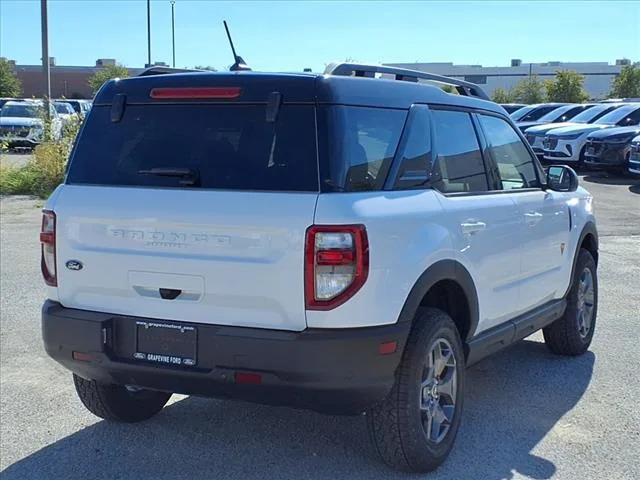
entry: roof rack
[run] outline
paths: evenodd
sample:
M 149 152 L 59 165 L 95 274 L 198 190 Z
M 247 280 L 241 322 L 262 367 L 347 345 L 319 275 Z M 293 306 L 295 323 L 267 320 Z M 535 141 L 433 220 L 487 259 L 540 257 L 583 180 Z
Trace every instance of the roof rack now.
M 379 65 L 374 65 L 351 63 L 334 63 L 327 66 L 324 73 L 328 75 L 350 76 L 374 78 L 376 73 L 395 75 L 395 80 L 417 82 L 421 79 L 452 86 L 456 88 L 457 92 L 461 95 L 477 97 L 486 100 L 490 100 L 487 94 L 478 85 L 461 80 L 445 76 L 414 70 L 394 67 Z
M 174 68 L 162 66 L 154 66 L 145 69 L 140 73 L 136 76 L 147 76 L 165 74 L 181 73 L 194 72 L 203 72 L 207 70 L 193 69 L 184 69 Z

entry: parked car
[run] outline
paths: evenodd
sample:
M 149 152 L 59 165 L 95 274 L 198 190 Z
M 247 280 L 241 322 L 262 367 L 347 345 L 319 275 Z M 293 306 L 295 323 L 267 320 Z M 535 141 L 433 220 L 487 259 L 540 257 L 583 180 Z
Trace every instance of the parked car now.
M 87 100 L 73 99 L 60 99 L 56 101 L 68 103 L 72 106 L 74 110 L 80 117 L 84 117 L 91 107 L 91 101 Z
M 510 114 L 511 117 L 514 122 L 535 121 L 544 115 L 561 106 L 568 105 L 567 103 L 544 103 L 542 104 L 535 104 L 523 107 Z
M 55 101 L 53 104 L 62 122 L 63 127 L 78 119 L 79 117 L 70 103 L 66 102 Z
M 603 116 L 591 124 L 583 125 L 578 125 L 549 130 L 543 141 L 544 160 L 554 162 L 572 162 L 582 164 L 584 160 L 585 147 L 587 136 L 591 133 L 601 129 L 612 128 L 618 126 L 632 126 L 640 124 L 640 104 L 636 103 L 632 103 L 620 107 Z
M 633 138 L 640 134 L 640 125 L 628 127 L 619 127 L 601 130 L 592 133 L 587 136 L 585 151 L 584 165 L 604 169 L 613 169 L 627 174 L 629 166 L 628 164 L 631 150 L 631 142 Z
M 519 121 L 515 123 L 521 131 L 524 132 L 529 128 L 534 126 L 555 123 L 567 122 L 575 116 L 594 106 L 594 104 L 569 104 L 557 108 L 544 115 L 537 120 L 527 121 Z
M 42 142 L 44 134 L 43 107 L 42 102 L 24 101 L 9 101 L 4 104 L 0 110 L 0 141 L 8 143 L 9 148 L 20 147 L 33 148 Z M 51 120 L 51 133 L 54 139 L 60 139 L 62 128 L 62 123 L 56 111 L 51 104 L 49 104 Z
M 526 104 L 512 103 L 508 103 L 510 104 L 500 104 L 506 111 L 509 115 L 520 109 L 527 106 Z
M 556 354 L 575 356 L 588 350 L 596 326 L 598 240 L 590 193 L 578 186 L 578 176 L 569 167 L 553 166 L 546 175 L 513 121 L 475 85 L 449 78 L 464 93 L 452 96 L 438 87 L 413 82 L 371 78 L 377 73 L 392 73 L 398 78 L 431 79 L 430 74 L 382 66 L 332 64 L 324 75 L 204 73 L 154 75 L 109 82 L 101 88 L 72 153 L 65 182 L 50 197 L 43 212 L 41 265 L 49 296 L 42 309 L 42 332 L 47 353 L 72 372 L 77 394 L 89 411 L 107 420 L 133 422 L 150 418 L 161 410 L 173 392 L 235 398 L 309 408 L 324 412 L 359 414 L 365 410 L 376 449 L 390 466 L 420 472 L 434 470 L 450 453 L 461 419 L 466 366 L 542 328 L 547 346 Z
M 603 116 L 624 104 L 596 104 L 578 114 L 567 122 L 551 123 L 534 126 L 526 129 L 525 137 L 540 160 L 544 156 L 543 146 L 543 141 L 546 133 L 553 129 L 583 124 L 589 124 L 594 122 Z
M 640 135 L 632 139 L 629 160 L 629 172 L 636 175 L 640 175 Z

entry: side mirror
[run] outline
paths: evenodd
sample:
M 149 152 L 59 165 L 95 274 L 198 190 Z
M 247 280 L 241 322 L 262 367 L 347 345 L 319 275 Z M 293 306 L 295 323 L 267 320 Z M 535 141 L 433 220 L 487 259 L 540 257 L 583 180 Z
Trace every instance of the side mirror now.
M 547 173 L 547 187 L 552 190 L 563 192 L 572 192 L 577 190 L 579 183 L 578 175 L 576 173 L 573 169 L 567 166 L 559 165 L 553 165 L 548 168 Z

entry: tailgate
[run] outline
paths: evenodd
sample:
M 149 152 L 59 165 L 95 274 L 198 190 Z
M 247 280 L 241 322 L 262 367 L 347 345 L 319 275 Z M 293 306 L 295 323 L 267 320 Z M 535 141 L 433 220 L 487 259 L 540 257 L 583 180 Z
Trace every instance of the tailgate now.
M 317 193 L 253 192 L 65 185 L 56 200 L 58 293 L 60 302 L 66 307 L 169 320 L 301 331 L 306 327 L 304 300 L 304 238 L 307 227 L 312 224 Z M 69 259 L 81 262 L 81 270 L 65 268 Z

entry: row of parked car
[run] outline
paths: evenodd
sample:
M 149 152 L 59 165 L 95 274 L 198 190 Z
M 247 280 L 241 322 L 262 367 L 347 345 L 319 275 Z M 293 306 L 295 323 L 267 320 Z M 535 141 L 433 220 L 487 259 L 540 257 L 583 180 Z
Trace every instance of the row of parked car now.
M 8 144 L 9 148 L 33 148 L 43 141 L 44 135 L 44 119 L 45 106 L 43 100 L 12 98 L 0 98 L 0 142 Z M 59 139 L 65 127 L 71 123 L 81 120 L 91 108 L 92 103 L 88 100 L 79 100 L 57 99 L 49 102 L 49 117 L 51 121 L 51 136 L 55 139 Z
M 549 103 L 529 105 L 506 104 L 502 105 L 514 120 L 541 161 L 556 163 L 566 163 L 586 168 L 596 168 L 640 175 L 640 102 L 574 104 L 566 103 Z

